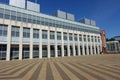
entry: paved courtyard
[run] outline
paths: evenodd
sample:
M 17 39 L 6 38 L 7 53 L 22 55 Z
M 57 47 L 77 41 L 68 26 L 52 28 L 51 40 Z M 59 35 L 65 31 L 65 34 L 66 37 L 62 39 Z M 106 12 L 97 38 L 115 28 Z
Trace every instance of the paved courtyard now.
M 110 54 L 108 55 L 92 55 L 88 56 L 70 57 L 58 58 L 44 59 L 40 59 L 26 60 L 18 61 L 20 60 L 10 61 L 0 61 L 0 80 L 120 80 L 120 54 Z

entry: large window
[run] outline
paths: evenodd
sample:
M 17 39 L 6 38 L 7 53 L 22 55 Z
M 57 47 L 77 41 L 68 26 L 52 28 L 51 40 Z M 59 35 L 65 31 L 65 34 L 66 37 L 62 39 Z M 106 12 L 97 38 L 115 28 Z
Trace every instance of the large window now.
M 7 10 L 5 10 L 5 14 L 4 18 L 6 19 L 10 19 L 10 10 L 5 9 Z
M 17 26 L 12 26 L 12 30 L 10 31 L 12 31 L 11 35 L 13 36 L 11 37 L 19 37 L 19 33 L 20 35 L 19 30 L 21 29 Z
M 17 12 L 17 21 L 21 21 L 21 13 L 19 12 Z
M 30 38 L 30 28 L 23 28 L 23 37 L 26 38 Z
M 63 33 L 64 37 L 64 40 L 67 40 L 67 33 Z
M 4 45 L 0 45 L 0 60 L 5 60 L 6 58 L 6 54 L 7 48 L 6 47 L 8 46 Z
M 84 42 L 86 42 L 86 35 L 84 35 Z
M 39 29 L 33 29 L 33 38 L 37 38 L 38 40 L 39 36 Z
M 82 41 L 82 35 L 80 33 L 79 37 L 79 41 Z
M 0 8 L 0 18 L 3 18 L 4 10 L 5 9 Z
M 11 11 L 11 20 L 16 20 L 17 19 L 16 16 L 16 12 L 15 11 Z
M 77 34 L 74 34 L 74 40 L 77 41 Z
M 98 42 L 100 42 L 100 37 L 98 37 Z
M 61 40 L 61 32 L 57 32 L 57 40 Z
M 55 33 L 56 32 L 50 31 L 50 39 L 55 39 Z
M 6 25 L 1 25 L 0 23 L 0 36 L 7 36 L 7 34 L 8 26 Z
M 47 30 L 42 30 L 42 39 L 47 39 Z
M 73 39 L 73 37 L 71 33 L 69 35 L 69 40 L 72 41 Z
M 91 36 L 91 40 L 93 43 L 93 36 Z
M 22 20 L 23 22 L 27 22 L 27 14 L 22 14 Z
M 90 42 L 90 36 L 88 34 L 87 38 L 88 36 L 88 42 Z
M 95 42 L 97 42 L 97 37 L 95 35 Z

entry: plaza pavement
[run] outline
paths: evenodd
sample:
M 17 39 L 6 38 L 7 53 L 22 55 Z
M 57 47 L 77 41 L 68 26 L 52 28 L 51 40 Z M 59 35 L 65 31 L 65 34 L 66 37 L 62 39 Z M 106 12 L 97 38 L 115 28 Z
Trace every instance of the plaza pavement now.
M 0 61 L 0 80 L 120 80 L 120 54 L 107 54 L 105 55 L 90 55 L 86 56 L 68 57 L 51 58 L 49 59 L 46 58 L 42 59 L 35 59 L 29 60 L 31 59 L 24 60 L 4 61 Z

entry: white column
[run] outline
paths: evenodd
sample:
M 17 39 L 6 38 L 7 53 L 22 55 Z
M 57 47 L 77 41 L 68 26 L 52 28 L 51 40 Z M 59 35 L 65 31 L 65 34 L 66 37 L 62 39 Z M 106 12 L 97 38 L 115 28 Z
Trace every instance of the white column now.
M 96 54 L 96 47 L 95 36 L 93 36 L 94 48 L 94 54 Z
M 67 48 L 68 56 L 70 56 L 70 48 L 69 37 L 69 33 L 67 33 Z
M 84 38 L 82 33 L 82 54 L 85 55 L 85 51 L 84 42 Z
M 39 41 L 40 39 L 39 44 L 39 58 L 42 58 L 42 29 L 40 29 L 39 34 Z
M 73 34 L 73 56 L 76 56 L 75 44 L 75 40 L 74 36 L 75 37 L 73 32 L 72 36 Z
M 92 44 L 93 46 L 91 35 L 90 36 L 90 49 L 91 55 L 93 55 L 93 51 Z
M 33 60 L 33 28 L 30 28 L 30 56 L 29 54 L 31 60 L 32 58 Z
M 79 38 L 79 34 L 77 34 L 78 44 L 78 56 L 82 55 L 80 53 L 80 44 L 79 40 L 80 42 Z
M 98 53 L 96 54 L 100 54 L 99 43 L 99 37 L 97 37 L 97 49 Z
M 61 47 L 62 51 L 62 57 L 64 57 L 64 41 L 63 36 L 63 32 L 61 32 L 61 37 L 62 43 Z
M 57 41 L 57 32 L 55 30 L 55 57 L 58 57 L 58 52 Z
M 86 45 L 87 55 L 89 55 L 89 51 L 88 42 L 88 35 L 86 35 Z
M 7 49 L 6 60 L 9 61 L 10 59 L 10 53 L 11 41 L 11 25 L 8 25 L 8 29 L 7 32 L 8 30 L 7 37 L 8 37 L 7 40 Z
M 22 56 L 23 46 L 22 41 L 23 43 L 23 28 L 24 27 L 20 26 L 20 38 L 19 42 L 20 40 L 19 47 L 19 60 L 22 60 Z
M 48 40 L 47 51 L 48 52 L 47 57 L 50 58 L 50 31 L 48 29 L 48 33 L 47 36 Z

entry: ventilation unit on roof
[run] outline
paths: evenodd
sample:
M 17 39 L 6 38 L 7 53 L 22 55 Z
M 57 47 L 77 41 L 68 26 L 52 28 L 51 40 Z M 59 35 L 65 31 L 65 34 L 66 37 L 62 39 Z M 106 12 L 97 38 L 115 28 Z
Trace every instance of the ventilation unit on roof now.
M 40 5 L 38 4 L 33 2 L 27 1 L 27 9 L 30 10 L 38 12 L 40 12 Z
M 25 0 L 9 0 L 9 5 L 16 6 L 16 7 L 25 8 Z

